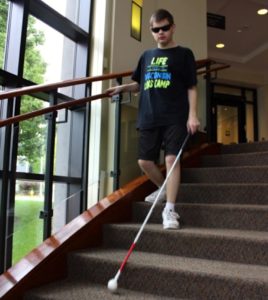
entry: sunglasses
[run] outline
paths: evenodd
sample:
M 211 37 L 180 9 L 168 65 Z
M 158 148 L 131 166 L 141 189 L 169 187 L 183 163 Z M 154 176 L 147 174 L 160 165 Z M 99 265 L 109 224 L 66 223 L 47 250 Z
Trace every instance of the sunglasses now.
M 161 30 L 165 32 L 170 30 L 170 29 L 172 25 L 173 24 L 169 24 L 161 27 L 152 27 L 151 30 L 152 32 L 157 33 Z

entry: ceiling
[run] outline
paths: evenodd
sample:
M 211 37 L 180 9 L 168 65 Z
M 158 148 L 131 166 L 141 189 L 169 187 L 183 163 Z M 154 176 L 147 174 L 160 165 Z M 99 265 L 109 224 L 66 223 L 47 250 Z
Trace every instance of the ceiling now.
M 268 14 L 263 16 L 257 15 L 257 10 L 261 8 L 268 8 L 268 0 L 207 0 L 207 12 L 223 16 L 225 16 L 225 30 L 208 26 L 208 57 L 229 64 L 231 68 L 219 72 L 219 81 L 245 83 L 255 86 L 268 85 Z M 214 46 L 219 42 L 225 43 L 224 49 L 218 49 Z

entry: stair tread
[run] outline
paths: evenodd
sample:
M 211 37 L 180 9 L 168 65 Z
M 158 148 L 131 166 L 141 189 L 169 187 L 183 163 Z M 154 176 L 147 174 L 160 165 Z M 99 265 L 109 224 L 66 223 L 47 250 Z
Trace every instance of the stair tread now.
M 98 284 L 90 282 L 65 280 L 64 281 L 60 281 L 34 289 L 27 293 L 26 299 L 29 300 L 35 299 L 38 300 L 63 300 L 86 300 L 90 299 L 101 300 L 121 300 L 119 299 L 134 300 L 141 299 L 148 300 L 152 300 L 163 299 L 162 297 L 145 293 L 120 288 L 114 293 L 110 292 L 105 285 Z M 173 299 L 184 300 L 181 298 L 177 298 L 165 297 L 165 299 Z
M 268 205 L 260 204 L 261 205 L 247 204 L 233 204 L 229 203 L 225 204 L 219 203 L 220 204 L 214 203 L 178 203 L 175 205 L 180 206 L 188 206 L 186 207 L 197 206 L 207 208 L 211 207 L 223 209 L 228 209 L 232 210 L 236 209 L 243 210 L 250 210 L 257 211 L 255 210 L 262 211 L 267 211 L 268 213 Z
M 253 142 L 249 142 L 251 143 L 244 142 L 246 143 L 228 144 L 223 144 L 221 148 L 223 154 L 224 153 L 243 153 L 260 152 L 267 151 L 268 146 L 268 142 L 266 141 L 257 141 Z
M 220 183 L 222 182 L 213 183 L 205 182 L 195 183 L 197 182 L 190 183 L 186 183 L 182 182 L 181 185 L 182 186 L 209 186 L 207 187 L 216 186 L 226 186 L 230 187 L 245 186 L 262 187 L 264 186 L 265 187 L 267 186 L 268 188 L 268 183 L 251 182 L 243 183 L 237 182 L 239 183 L 234 182 Z
M 129 265 L 133 264 L 137 266 L 155 268 L 158 273 L 159 268 L 172 271 L 184 272 L 193 274 L 197 274 L 211 276 L 215 276 L 225 278 L 249 280 L 252 282 L 261 282 L 267 285 L 268 283 L 268 267 L 260 265 L 251 265 L 204 259 L 184 257 L 161 254 L 150 253 L 139 251 L 133 251 L 128 261 Z M 106 249 L 105 248 L 101 249 L 95 250 L 94 249 L 77 252 L 72 255 L 79 256 L 87 259 L 91 259 L 116 263 L 117 261 L 119 267 L 122 261 L 127 254 L 126 250 L 110 248 Z
M 185 168 L 184 167 L 183 172 L 187 171 L 191 171 L 191 170 L 195 171 L 210 170 L 220 169 L 221 170 L 234 170 L 232 169 L 239 170 L 244 169 L 248 170 L 261 169 L 266 170 L 268 167 L 268 165 L 260 165 L 262 166 L 256 165 L 249 165 L 243 166 L 245 165 L 238 166 L 234 165 L 236 166 L 221 166 L 215 167 L 205 166 L 197 167 Z
M 263 155 L 267 155 L 268 153 L 268 151 L 250 151 L 252 152 L 247 152 L 231 153 L 226 153 L 216 154 L 216 155 L 214 154 L 204 155 L 204 157 L 211 157 L 224 156 L 228 157 L 229 156 L 246 156 Z
M 252 204 L 242 204 L 222 203 L 176 203 L 175 206 L 178 207 L 192 207 L 209 208 L 228 209 L 233 210 L 235 209 L 240 210 L 265 211 L 263 212 L 267 211 L 268 213 L 268 205 L 262 204 L 256 204 L 258 205 Z M 139 205 L 147 206 L 151 206 L 151 204 L 144 201 L 139 201 L 141 202 L 136 202 L 138 206 Z M 163 202 L 158 204 L 155 205 L 157 206 L 164 206 Z
M 201 237 L 217 237 L 237 239 L 241 240 L 243 239 L 247 240 L 264 242 L 268 242 L 268 233 L 263 231 L 255 231 L 243 230 L 231 229 L 211 228 L 207 228 L 189 227 L 185 226 L 179 230 L 175 230 L 163 231 L 163 226 L 160 224 L 147 223 L 144 230 L 153 231 L 159 231 L 162 235 L 163 233 L 173 235 L 171 236 L 182 235 L 191 235 Z M 124 229 L 122 228 L 128 229 L 132 229 L 138 231 L 141 226 L 141 223 L 122 223 L 118 224 L 108 224 L 104 226 L 108 226 Z

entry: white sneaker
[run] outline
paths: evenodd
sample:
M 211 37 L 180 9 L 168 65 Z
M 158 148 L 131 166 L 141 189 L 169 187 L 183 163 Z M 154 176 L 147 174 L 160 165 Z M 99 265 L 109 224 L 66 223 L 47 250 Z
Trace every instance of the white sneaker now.
M 166 229 L 179 229 L 180 226 L 179 225 L 178 219 L 180 218 L 178 214 L 174 211 L 169 211 L 165 209 L 164 209 L 162 213 L 163 223 L 163 228 Z
M 146 197 L 145 198 L 145 202 L 154 203 L 155 200 L 160 190 L 160 188 L 158 188 L 158 189 Z M 158 198 L 158 202 L 160 203 L 166 201 L 166 191 L 167 190 L 163 189 L 160 194 Z

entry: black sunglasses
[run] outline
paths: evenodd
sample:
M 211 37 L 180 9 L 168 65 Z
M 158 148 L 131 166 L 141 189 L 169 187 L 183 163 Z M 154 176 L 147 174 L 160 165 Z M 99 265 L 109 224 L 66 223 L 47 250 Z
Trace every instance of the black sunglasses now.
M 161 30 L 165 32 L 170 30 L 170 29 L 172 25 L 173 24 L 169 24 L 161 27 L 152 27 L 151 30 L 152 32 L 157 33 Z

